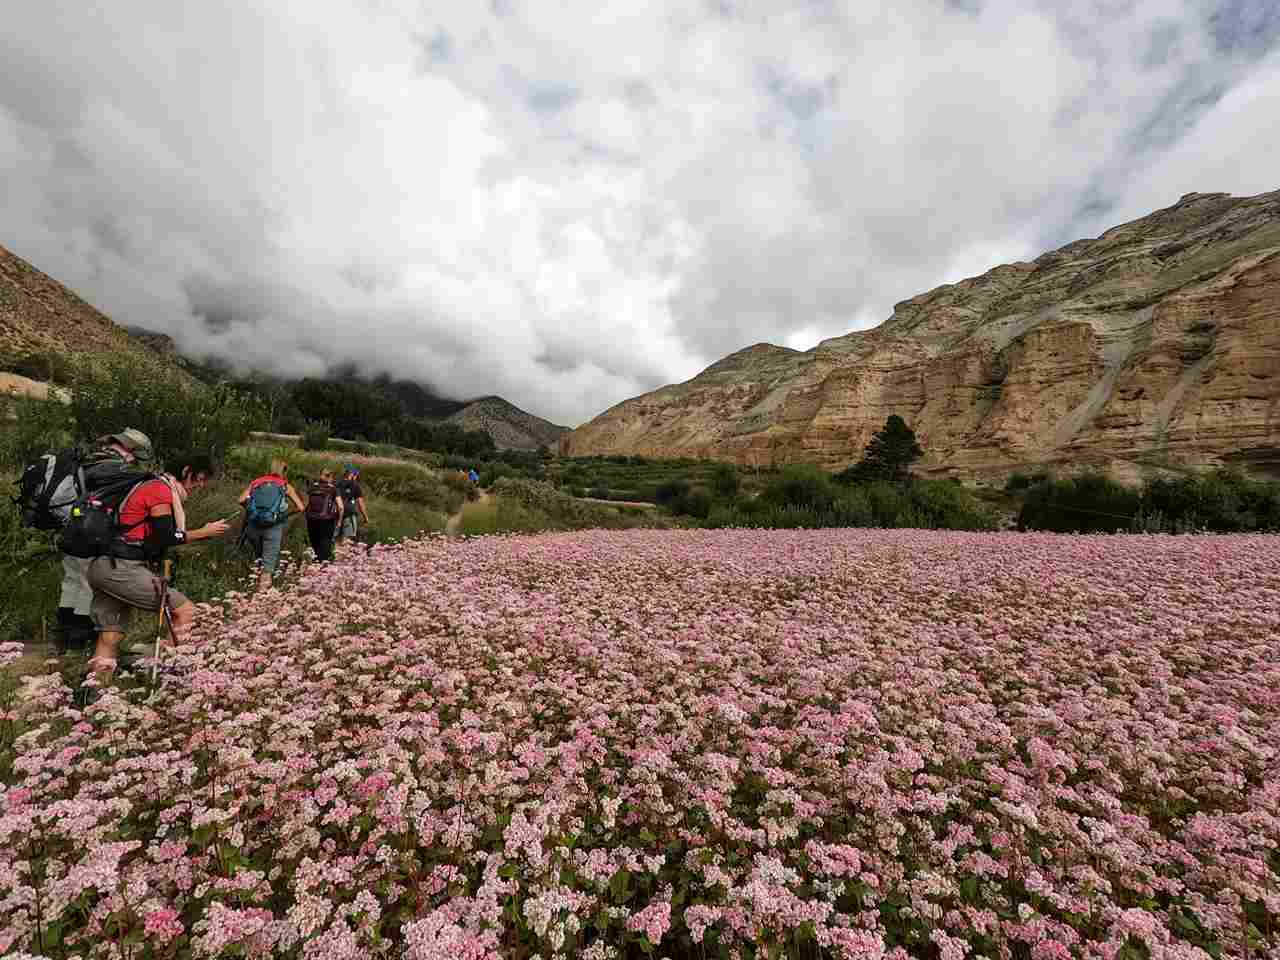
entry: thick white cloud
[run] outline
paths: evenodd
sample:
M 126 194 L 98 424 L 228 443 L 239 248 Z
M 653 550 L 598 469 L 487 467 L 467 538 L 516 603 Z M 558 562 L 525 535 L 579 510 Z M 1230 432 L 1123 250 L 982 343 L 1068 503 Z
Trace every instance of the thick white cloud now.
M 530 411 L 571 424 L 659 383 L 686 378 L 723 354 L 763 339 L 798 347 L 884 319 L 895 301 L 1169 203 L 1188 190 L 1274 190 L 1280 16 L 1271 0 L 1097 0 L 1093 2 L 778 0 L 420 4 L 416 0 L 187 4 L 142 0 L 112 5 L 46 0 L 21 7 L 0 40 L 0 241 L 80 292 L 118 320 L 172 333 L 185 349 L 287 372 L 318 372 L 338 362 L 420 379 L 457 397 L 497 391 Z

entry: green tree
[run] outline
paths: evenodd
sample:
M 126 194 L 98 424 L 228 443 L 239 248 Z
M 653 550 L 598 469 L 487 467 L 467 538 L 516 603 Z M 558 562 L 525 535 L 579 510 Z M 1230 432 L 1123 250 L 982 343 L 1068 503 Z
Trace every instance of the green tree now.
M 924 455 L 914 433 L 900 416 L 895 414 L 888 417 L 883 428 L 873 435 L 859 464 L 842 474 L 841 479 L 901 481 L 907 478 L 910 465 Z
M 723 499 L 733 499 L 739 493 L 739 479 L 737 471 L 733 464 L 721 463 L 714 468 L 711 475 L 711 486 L 716 495 Z

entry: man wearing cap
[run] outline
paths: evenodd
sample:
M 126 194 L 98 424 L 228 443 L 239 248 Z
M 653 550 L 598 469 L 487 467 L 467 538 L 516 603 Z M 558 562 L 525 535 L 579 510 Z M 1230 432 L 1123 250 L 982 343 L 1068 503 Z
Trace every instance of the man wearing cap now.
M 359 524 L 357 520 L 357 510 L 359 514 L 359 521 L 367 524 L 369 520 L 363 491 L 358 479 L 360 471 L 355 465 L 347 464 L 344 468 L 344 477 L 338 484 L 339 495 L 343 502 L 343 510 L 342 521 L 335 541 L 339 542 L 348 535 L 354 542 L 358 534 Z
M 96 630 L 90 614 L 92 591 L 87 580 L 88 560 L 63 554 L 62 562 L 64 571 L 57 613 L 62 646 L 66 650 L 90 650 L 96 642 Z M 138 463 L 150 460 L 153 456 L 152 445 L 148 436 L 135 428 L 128 428 L 117 433 L 97 438 L 92 451 L 81 461 L 86 493 L 95 490 L 109 483 L 123 473 L 135 470 Z

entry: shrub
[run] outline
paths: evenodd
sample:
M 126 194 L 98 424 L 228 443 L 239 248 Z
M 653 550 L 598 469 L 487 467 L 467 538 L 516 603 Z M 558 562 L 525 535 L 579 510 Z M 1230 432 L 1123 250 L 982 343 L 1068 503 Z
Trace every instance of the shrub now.
M 243 441 L 252 430 L 264 428 L 270 420 L 265 406 L 258 397 L 227 384 L 208 386 L 189 381 L 169 368 L 127 356 L 83 364 L 70 388 L 70 411 L 77 439 L 84 442 L 129 426 L 147 433 L 159 458 L 176 451 L 203 451 L 219 461 L 235 445 Z
M 671 507 L 688 493 L 690 488 L 688 481 L 682 478 L 675 478 L 657 485 L 654 494 L 654 500 L 658 505 Z
M 25 397 L 0 397 L 0 418 L 8 410 L 17 415 L 17 422 L 6 429 L 0 419 L 0 466 L 19 470 L 32 460 L 47 452 L 63 449 L 73 441 L 74 426 L 69 408 L 55 399 L 47 400 Z
M 711 488 L 715 495 L 722 499 L 730 499 L 738 495 L 740 484 L 737 469 L 731 464 L 717 464 L 711 473 L 710 482 Z
M 310 451 L 320 451 L 328 448 L 331 431 L 331 427 L 328 422 L 320 420 L 306 420 L 303 424 L 300 441 L 301 448 Z
M 839 493 L 829 474 L 812 466 L 801 465 L 786 467 L 778 478 L 768 485 L 761 496 L 765 501 L 778 506 L 791 506 L 818 509 L 829 509 Z
M 610 489 L 606 486 L 602 484 L 597 484 L 589 490 L 588 495 L 592 498 L 606 500 L 610 498 Z
M 1142 531 L 1179 533 L 1200 531 L 1239 532 L 1280 530 L 1280 483 L 1273 481 L 1255 481 L 1234 472 L 1222 470 L 1199 476 L 1149 479 L 1142 488 L 1140 512 L 1133 527 Z
M 1090 533 L 1132 529 L 1138 516 L 1141 499 L 1138 491 L 1121 485 L 1102 474 L 1093 473 L 1062 480 L 1047 480 L 1030 489 L 1026 495 L 1018 519 L 1019 529 Z
M 706 491 L 699 489 L 693 489 L 671 502 L 671 508 L 675 513 L 699 519 L 706 519 L 710 512 L 712 501 Z

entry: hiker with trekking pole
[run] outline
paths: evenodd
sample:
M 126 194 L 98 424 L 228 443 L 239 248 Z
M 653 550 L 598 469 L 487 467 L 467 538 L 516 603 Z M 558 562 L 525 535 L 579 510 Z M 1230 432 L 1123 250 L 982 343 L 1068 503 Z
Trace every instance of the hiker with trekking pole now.
M 61 530 L 66 524 L 73 506 L 80 497 L 137 468 L 132 465 L 152 459 L 151 440 L 138 429 L 128 428 L 117 433 L 100 437 L 87 449 L 75 447 L 42 455 L 26 466 L 18 483 L 19 491 L 15 501 L 19 507 L 24 526 L 43 531 Z M 88 560 L 62 553 L 63 574 L 56 612 L 57 627 L 54 634 L 59 653 L 91 651 L 96 641 L 96 632 L 90 613 L 92 593 L 86 578 Z
M 166 623 L 175 645 L 187 641 L 195 615 L 194 603 L 169 585 L 171 570 L 168 553 L 174 546 L 224 535 L 230 529 L 227 520 L 216 520 L 194 530 L 186 530 L 185 501 L 208 483 L 215 471 L 208 455 L 192 454 L 171 460 L 168 473 L 131 472 L 83 496 L 74 505 L 60 542 L 64 553 L 89 560 L 86 576 L 92 591 L 91 613 L 98 633 L 94 654 L 89 663 L 91 675 L 75 694 L 76 703 L 84 708 L 99 697 L 99 689 L 112 681 L 118 662 L 118 652 L 133 609 L 157 612 L 156 653 L 158 658 L 161 634 Z

